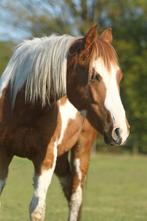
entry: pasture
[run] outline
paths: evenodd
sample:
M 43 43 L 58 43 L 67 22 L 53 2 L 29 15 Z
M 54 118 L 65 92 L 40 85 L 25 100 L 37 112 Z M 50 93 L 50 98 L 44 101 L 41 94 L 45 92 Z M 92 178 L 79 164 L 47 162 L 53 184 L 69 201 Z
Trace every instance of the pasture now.
M 147 158 L 143 156 L 115 155 L 98 155 L 91 158 L 90 168 L 85 191 L 83 212 L 82 221 L 147 221 Z M 30 162 L 27 160 L 15 158 L 11 164 L 8 181 L 1 198 L 2 205 L 0 207 L 0 221 L 28 221 L 28 202 L 30 201 L 33 188 L 32 187 L 32 180 L 33 168 Z M 55 221 L 67 221 L 67 205 L 56 177 L 54 177 L 48 192 L 47 199 L 47 207 L 46 220 Z

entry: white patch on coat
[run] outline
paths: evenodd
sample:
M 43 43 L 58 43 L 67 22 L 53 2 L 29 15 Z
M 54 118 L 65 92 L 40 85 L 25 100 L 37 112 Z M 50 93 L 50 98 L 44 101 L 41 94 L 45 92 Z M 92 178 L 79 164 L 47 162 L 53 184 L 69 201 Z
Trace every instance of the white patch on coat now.
M 4 178 L 4 180 L 0 179 L 0 193 L 1 193 L 4 187 L 6 182 Z
M 71 199 L 70 206 L 70 210 L 69 221 L 77 221 L 78 215 L 80 208 L 80 207 L 82 203 L 82 190 L 81 185 L 79 185 L 74 193 L 72 194 Z
M 77 157 L 74 161 L 74 166 L 77 174 L 80 181 L 82 180 L 82 173 L 80 167 L 80 159 L 78 158 Z
M 30 213 L 31 217 L 40 218 L 43 220 L 45 215 L 45 203 L 48 187 L 50 185 L 54 171 L 56 163 L 57 155 L 57 142 L 55 142 L 54 145 L 54 160 L 52 168 L 51 168 L 47 170 L 42 171 L 42 174 L 39 176 L 35 176 L 34 179 L 34 188 L 35 188 L 32 200 L 30 206 Z
M 126 121 L 126 116 L 124 108 L 121 100 L 117 83 L 117 80 L 116 75 L 119 69 L 120 68 L 116 65 L 112 64 L 110 70 L 107 69 L 103 62 L 102 58 L 98 58 L 94 63 L 93 66 L 95 69 L 101 76 L 105 85 L 106 89 L 106 95 L 105 102 L 104 104 L 106 108 L 110 113 L 113 120 L 114 128 L 120 128 L 120 133 L 122 140 L 122 144 L 125 142 L 129 134 L 129 133 Z
M 68 99 L 66 99 L 66 102 L 64 104 L 60 103 L 60 100 L 59 103 L 59 111 L 61 115 L 61 131 L 60 136 L 58 141 L 58 145 L 61 144 L 64 137 L 64 134 L 68 126 L 69 121 L 71 120 L 75 120 L 76 118 L 76 116 L 78 112 L 76 108 L 72 105 Z
M 82 192 L 81 183 L 78 186 L 75 192 L 72 194 L 70 204 L 70 214 L 69 221 L 77 221 L 78 216 L 81 204 L 82 204 Z M 75 170 L 78 176 L 80 183 L 81 181 L 82 179 L 82 172 L 80 168 L 80 160 L 81 159 L 77 158 L 74 160 L 74 164 Z

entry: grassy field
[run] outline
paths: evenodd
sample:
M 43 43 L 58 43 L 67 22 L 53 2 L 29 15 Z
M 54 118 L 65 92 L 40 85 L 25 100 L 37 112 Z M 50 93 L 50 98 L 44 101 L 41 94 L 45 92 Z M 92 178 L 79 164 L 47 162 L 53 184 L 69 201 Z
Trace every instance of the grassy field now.
M 131 157 L 127 155 L 120 156 L 116 155 L 101 155 L 99 156 L 93 156 L 91 160 L 86 190 L 85 192 L 83 214 L 82 221 L 147 221 L 147 158 L 142 156 Z M 33 169 L 31 163 L 28 161 L 23 159 L 15 158 L 11 165 L 8 181 L 5 189 L 2 195 L 1 200 L 2 204 L 0 208 L 0 221 L 28 221 L 28 205 L 29 204 L 32 192 L 32 177 Z M 46 220 L 55 221 L 66 221 L 68 212 L 66 202 L 63 196 L 58 180 L 54 177 L 48 192 Z

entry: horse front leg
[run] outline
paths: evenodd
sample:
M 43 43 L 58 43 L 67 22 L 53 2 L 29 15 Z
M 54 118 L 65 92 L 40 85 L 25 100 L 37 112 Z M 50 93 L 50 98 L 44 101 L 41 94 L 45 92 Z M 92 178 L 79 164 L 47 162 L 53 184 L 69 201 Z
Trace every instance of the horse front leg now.
M 33 221 L 44 221 L 45 216 L 46 202 L 46 197 L 48 188 L 51 182 L 52 176 L 55 168 L 57 156 L 57 146 L 58 145 L 54 144 L 53 148 L 47 148 L 49 149 L 44 160 L 43 161 L 39 166 L 37 161 L 36 160 L 34 164 L 35 168 L 34 185 L 34 192 L 30 205 L 30 220 Z
M 71 192 L 69 204 L 69 216 L 68 221 L 79 221 L 81 216 L 82 203 L 83 199 L 83 191 L 84 179 L 85 175 L 81 169 L 81 162 L 80 158 L 76 158 L 73 160 L 74 166 L 74 172 L 72 176 L 72 183 L 70 192 Z
M 84 185 L 88 171 L 90 157 L 91 153 L 91 149 L 94 142 L 96 138 L 96 132 L 89 123 L 85 118 L 85 120 L 83 126 L 83 128 L 79 137 L 78 140 L 77 144 L 73 147 L 72 152 L 72 156 L 71 161 L 73 169 L 72 176 L 71 194 L 70 198 L 69 209 L 70 207 L 69 213 L 69 217 L 68 221 L 80 221 L 83 199 L 83 191 Z
M 87 133 L 85 131 L 80 135 L 78 143 L 76 144 L 72 150 L 72 156 L 71 161 L 73 170 L 72 175 L 71 193 L 69 205 L 69 216 L 68 221 L 80 221 L 81 219 L 81 215 L 83 199 L 83 191 L 86 178 L 88 171 L 90 157 L 91 149 L 93 141 L 93 136 L 91 136 L 91 139 L 87 139 Z
M 63 190 L 65 196 L 67 200 L 69 208 L 69 216 L 68 220 L 71 221 L 79 221 L 82 207 L 83 189 L 85 178 L 86 175 L 88 170 L 89 156 L 89 152 L 88 152 L 83 155 L 82 152 L 82 146 L 80 151 L 78 150 L 77 152 L 78 147 L 78 143 L 74 148 L 73 150 L 71 162 L 69 162 L 68 157 L 68 153 L 66 153 L 60 157 L 58 157 L 55 172 L 58 177 Z

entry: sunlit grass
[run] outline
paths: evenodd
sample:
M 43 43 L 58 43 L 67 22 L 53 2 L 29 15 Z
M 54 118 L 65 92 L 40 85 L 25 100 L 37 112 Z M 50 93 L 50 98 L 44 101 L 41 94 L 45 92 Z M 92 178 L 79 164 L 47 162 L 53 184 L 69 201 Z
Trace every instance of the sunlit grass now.
M 126 155 L 118 156 L 120 155 L 100 155 L 98 156 L 92 156 L 88 178 L 85 192 L 83 212 L 83 221 L 147 221 L 147 158 L 142 156 L 137 156 L 133 157 Z M 28 213 L 28 206 L 30 201 L 33 188 L 32 187 L 32 182 L 33 168 L 30 162 L 23 159 L 15 158 L 11 165 L 8 181 L 1 198 L 0 217 L 0 221 L 18 221 L 22 220 L 25 221 L 29 220 Z M 68 212 L 67 205 L 58 182 L 55 176 L 54 178 L 48 192 L 47 201 L 46 221 L 66 221 Z

